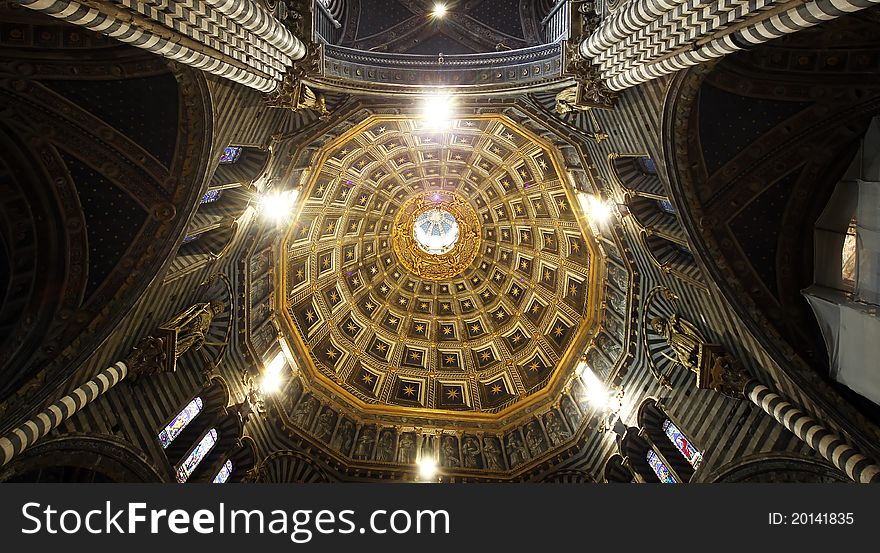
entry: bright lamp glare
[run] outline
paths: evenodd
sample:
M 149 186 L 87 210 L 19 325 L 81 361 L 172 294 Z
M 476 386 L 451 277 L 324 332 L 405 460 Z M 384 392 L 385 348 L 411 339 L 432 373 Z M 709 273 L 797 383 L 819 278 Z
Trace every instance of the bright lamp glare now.
M 447 8 L 445 4 L 441 3 L 435 3 L 433 9 L 431 13 L 435 18 L 443 18 L 447 12 Z
M 588 365 L 582 362 L 579 368 L 581 378 L 586 388 L 586 399 L 595 409 L 603 410 L 609 406 L 609 393 L 604 384 L 595 374 Z
M 260 202 L 260 207 L 263 214 L 268 220 L 280 223 L 287 221 L 290 216 L 299 194 L 299 190 L 296 189 L 263 196 Z
M 424 99 L 422 110 L 422 118 L 428 127 L 439 128 L 444 128 L 450 125 L 452 114 L 452 100 L 450 95 L 446 94 L 438 94 L 440 95 L 429 96 Z
M 611 215 L 611 207 L 605 202 L 594 195 L 581 192 L 578 195 L 579 202 L 584 212 L 589 219 L 599 224 L 607 222 Z
M 426 458 L 419 461 L 419 476 L 423 479 L 428 480 L 432 479 L 436 476 L 437 472 L 437 467 L 436 462 L 432 459 Z
M 282 383 L 282 377 L 280 373 L 270 373 L 266 372 L 263 376 L 260 382 L 260 390 L 263 394 L 268 395 L 273 394 L 279 391 Z
M 286 361 L 283 352 L 279 352 L 270 362 L 265 368 L 265 374 L 280 374 L 284 366 Z

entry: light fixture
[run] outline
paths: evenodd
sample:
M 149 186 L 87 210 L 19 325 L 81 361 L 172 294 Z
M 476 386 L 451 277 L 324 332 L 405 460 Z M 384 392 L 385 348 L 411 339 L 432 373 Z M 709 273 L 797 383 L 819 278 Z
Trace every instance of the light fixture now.
M 447 12 L 447 6 L 442 3 L 438 2 L 434 4 L 433 10 L 429 13 L 435 18 L 440 19 L 444 18 Z
M 598 415 L 598 430 L 601 434 L 614 428 L 617 421 L 621 416 L 624 395 L 622 389 L 610 390 L 598 376 L 594 373 L 585 360 L 581 360 L 576 370 L 586 389 L 585 399 Z
M 612 213 L 612 209 L 610 205 L 595 195 L 584 192 L 578 192 L 578 199 L 584 214 L 588 217 L 590 221 L 598 225 L 602 225 L 608 221 Z
M 585 361 L 581 361 L 577 370 L 580 377 L 586 388 L 586 400 L 592 407 L 598 411 L 603 411 L 609 407 L 610 395 L 605 385 L 592 370 Z
M 422 112 L 422 119 L 427 127 L 432 128 L 445 128 L 450 125 L 452 116 L 452 98 L 447 92 L 439 94 L 428 96 L 423 99 Z
M 283 352 L 279 352 L 265 367 L 260 382 L 260 393 L 266 395 L 276 393 L 280 388 L 283 381 L 283 371 L 286 361 Z
M 419 471 L 419 477 L 424 480 L 432 480 L 436 477 L 437 473 L 437 464 L 433 459 L 429 457 L 425 457 L 419 461 L 418 465 Z
M 299 189 L 290 190 L 268 194 L 261 197 L 259 204 L 260 209 L 264 217 L 269 220 L 276 223 L 285 223 L 290 217 L 299 195 Z

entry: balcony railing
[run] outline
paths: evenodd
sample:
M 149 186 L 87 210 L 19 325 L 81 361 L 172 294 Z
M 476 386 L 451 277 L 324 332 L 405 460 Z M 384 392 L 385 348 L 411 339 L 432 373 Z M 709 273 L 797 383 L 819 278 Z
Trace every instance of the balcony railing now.
M 353 49 L 327 44 L 323 48 L 322 75 L 315 80 L 341 88 L 347 88 L 368 91 L 422 92 L 429 87 L 439 87 L 478 92 L 527 89 L 560 78 L 562 68 L 562 49 L 560 44 L 556 43 L 515 50 L 463 55 L 420 55 L 373 52 Z

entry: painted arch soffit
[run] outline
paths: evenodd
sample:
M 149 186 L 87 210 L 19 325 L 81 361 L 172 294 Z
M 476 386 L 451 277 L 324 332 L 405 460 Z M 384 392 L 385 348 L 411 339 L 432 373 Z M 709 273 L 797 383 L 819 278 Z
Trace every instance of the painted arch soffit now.
M 275 265 L 278 322 L 307 383 L 346 411 L 421 424 L 493 425 L 526 407 L 559 392 L 598 329 L 603 258 L 581 215 L 553 148 L 508 117 L 497 115 L 462 116 L 443 129 L 431 128 L 411 116 L 372 115 L 320 150 L 303 182 L 298 211 L 276 251 L 283 261 Z M 415 229 L 421 215 L 436 208 L 455 217 L 458 235 L 450 248 L 437 256 L 420 248 Z

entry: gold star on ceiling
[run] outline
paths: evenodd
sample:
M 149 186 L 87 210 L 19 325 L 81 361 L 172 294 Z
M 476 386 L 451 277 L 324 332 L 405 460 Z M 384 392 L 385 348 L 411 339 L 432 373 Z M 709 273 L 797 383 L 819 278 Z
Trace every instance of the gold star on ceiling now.
M 414 396 L 415 394 L 415 387 L 411 385 L 406 385 L 403 390 L 404 394 L 408 396 Z
M 459 391 L 455 389 L 451 389 L 447 391 L 447 398 L 450 399 L 454 400 L 458 399 L 459 395 Z
M 491 393 L 494 395 L 501 393 L 502 389 L 500 385 L 496 383 L 491 388 Z

